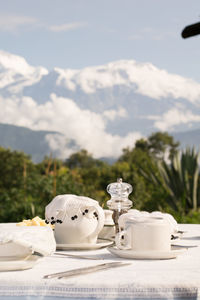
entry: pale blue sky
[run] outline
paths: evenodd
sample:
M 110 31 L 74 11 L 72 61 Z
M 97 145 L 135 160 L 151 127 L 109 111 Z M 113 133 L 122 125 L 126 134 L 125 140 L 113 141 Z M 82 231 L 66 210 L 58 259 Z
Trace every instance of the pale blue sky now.
M 181 31 L 187 25 L 200 21 L 200 0 L 95 0 L 0 0 L 0 49 L 22 56 L 26 59 L 29 64 L 36 66 L 41 65 L 50 70 L 55 67 L 66 68 L 82 68 L 88 66 L 99 65 L 122 59 L 133 59 L 139 62 L 150 62 L 159 68 L 165 69 L 169 72 L 192 78 L 200 82 L 200 35 L 186 39 L 181 39 Z

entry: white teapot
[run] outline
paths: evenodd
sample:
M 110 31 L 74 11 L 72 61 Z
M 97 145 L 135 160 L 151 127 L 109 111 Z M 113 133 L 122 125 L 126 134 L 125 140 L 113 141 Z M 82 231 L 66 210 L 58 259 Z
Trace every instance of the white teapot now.
M 92 199 L 88 197 L 80 196 L 69 194 L 65 194 L 56 196 L 45 208 L 45 217 L 47 223 L 55 224 L 55 237 L 57 244 L 81 244 L 86 243 L 95 244 L 99 233 L 102 229 L 104 225 L 104 211 L 99 205 L 98 201 Z

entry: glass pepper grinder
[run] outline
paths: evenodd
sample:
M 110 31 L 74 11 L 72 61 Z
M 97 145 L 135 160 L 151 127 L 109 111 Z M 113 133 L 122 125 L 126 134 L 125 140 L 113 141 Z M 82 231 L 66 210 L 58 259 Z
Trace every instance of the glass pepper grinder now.
M 112 183 L 107 186 L 107 192 L 111 195 L 111 199 L 107 201 L 107 205 L 110 210 L 113 210 L 113 220 L 115 225 L 115 229 L 116 233 L 119 232 L 119 228 L 118 221 L 120 215 L 124 213 L 128 212 L 132 205 L 132 201 L 128 198 L 129 195 L 132 191 L 133 190 L 131 185 L 125 182 L 122 182 L 122 178 L 117 179 L 117 182 Z

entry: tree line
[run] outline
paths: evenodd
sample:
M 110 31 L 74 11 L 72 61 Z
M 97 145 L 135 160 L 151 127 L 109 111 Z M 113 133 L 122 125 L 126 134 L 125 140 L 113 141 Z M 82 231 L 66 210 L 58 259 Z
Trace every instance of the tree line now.
M 133 208 L 141 210 L 153 211 L 157 210 L 170 213 L 175 217 L 178 222 L 189 223 L 200 223 L 200 188 L 199 153 L 193 148 L 189 148 L 179 151 L 179 142 L 175 141 L 167 132 L 157 132 L 152 134 L 146 139 L 139 139 L 132 148 L 128 147 L 124 149 L 121 156 L 112 164 L 95 158 L 89 153 L 83 149 L 73 154 L 64 161 L 50 156 L 45 158 L 41 163 L 33 163 L 30 157 L 22 152 L 14 151 L 0 147 L 0 222 L 16 222 L 33 217 L 37 215 L 44 219 L 44 210 L 46 205 L 58 194 L 72 194 L 88 196 L 98 201 L 103 208 L 107 208 L 106 203 L 110 198 L 106 190 L 107 185 L 112 182 L 116 182 L 119 177 L 133 186 L 133 191 L 129 197 L 133 202 Z

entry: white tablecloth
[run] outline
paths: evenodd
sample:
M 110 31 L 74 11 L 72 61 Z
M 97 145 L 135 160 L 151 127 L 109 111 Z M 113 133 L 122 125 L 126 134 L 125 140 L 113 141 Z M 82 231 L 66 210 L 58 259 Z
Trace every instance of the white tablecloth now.
M 199 247 L 190 248 L 180 255 L 175 259 L 165 260 L 127 260 L 114 256 L 106 249 L 76 252 L 72 251 L 70 253 L 86 254 L 90 256 L 97 256 L 105 260 L 92 260 L 56 257 L 54 256 L 44 258 L 30 270 L 5 272 L 0 272 L 0 299 L 38 299 L 71 299 L 169 299 L 200 299 L 200 229 L 200 225 L 184 224 L 180 224 L 178 229 L 186 231 L 181 242 L 199 245 Z M 105 262 L 116 261 L 122 261 L 131 262 L 131 265 L 67 279 L 43 279 L 44 275 L 86 266 L 94 265 Z

